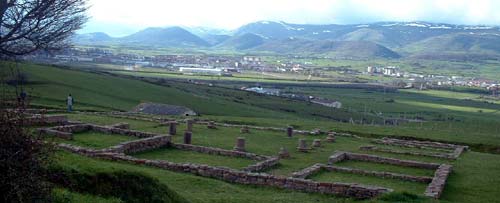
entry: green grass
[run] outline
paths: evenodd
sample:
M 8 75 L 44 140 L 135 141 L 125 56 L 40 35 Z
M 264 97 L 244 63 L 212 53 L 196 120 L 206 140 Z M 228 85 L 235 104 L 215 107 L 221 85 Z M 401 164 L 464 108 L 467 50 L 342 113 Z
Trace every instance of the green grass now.
M 129 136 L 113 134 L 106 134 L 98 132 L 85 132 L 73 134 L 73 140 L 69 140 L 54 138 L 54 141 L 62 143 L 65 143 L 78 146 L 86 147 L 96 149 L 102 149 L 117 145 L 117 144 L 128 141 L 136 140 L 137 138 Z
M 75 203 L 119 203 L 124 202 L 117 198 L 105 198 L 89 194 L 84 194 L 70 191 L 66 189 L 60 188 L 55 188 L 52 193 L 52 202 L 57 203 L 66 203 L 70 202 Z
M 66 153 L 61 153 L 59 159 L 62 164 L 82 170 L 126 170 L 142 172 L 155 177 L 192 202 L 218 202 L 225 201 L 252 202 L 320 202 L 343 201 L 350 202 L 351 200 L 316 194 L 308 194 L 270 188 L 231 184 L 216 180 L 194 176 L 189 174 L 177 173 L 149 167 L 97 160 Z M 216 130 L 208 129 L 202 125 L 195 125 L 193 132 L 193 144 L 231 149 L 234 145 L 237 137 L 244 136 L 247 140 L 247 151 L 254 153 L 268 155 L 275 155 L 281 146 L 288 148 L 293 158 L 281 160 L 278 166 L 267 171 L 268 173 L 287 176 L 296 171 L 301 170 L 315 163 L 327 163 L 328 157 L 337 150 L 367 153 L 358 150 L 359 146 L 371 144 L 370 139 L 365 138 L 359 139 L 339 137 L 336 143 L 325 143 L 322 148 L 313 150 L 308 153 L 299 153 L 295 149 L 299 138 L 307 138 L 309 145 L 314 138 L 321 138 L 325 136 L 296 136 L 291 139 L 286 137 L 284 132 L 276 132 L 252 130 L 250 134 L 240 134 L 238 128 L 228 128 L 220 127 Z M 500 168 L 500 155 L 495 155 L 473 152 L 466 152 L 456 161 L 450 161 L 428 157 L 370 152 L 372 154 L 396 158 L 439 163 L 450 163 L 455 167 L 448 182 L 441 202 L 495 202 L 495 194 L 499 192 L 498 188 L 490 186 L 500 183 L 500 177 L 496 175 Z M 407 191 L 412 194 L 421 195 L 427 185 L 412 182 L 331 172 L 318 174 L 318 180 L 327 181 L 357 182 L 364 184 L 387 187 L 400 191 Z M 70 118 L 99 124 L 110 124 L 120 122 L 130 123 L 132 129 L 153 132 L 167 132 L 167 127 L 151 122 L 88 115 L 70 114 Z M 429 172 L 378 164 L 344 162 L 353 167 L 376 170 L 389 170 L 393 172 L 421 175 L 429 175 Z M 177 158 L 195 162 L 208 163 L 213 161 L 213 157 L 201 158 L 196 157 L 197 152 L 194 156 L 185 153 L 185 158 Z M 184 123 L 178 126 L 178 135 L 174 136 L 174 142 L 181 142 Z M 149 156 L 163 156 L 162 153 L 152 151 Z M 222 164 L 227 165 L 236 163 L 232 160 Z
M 27 87 L 35 105 L 64 108 L 64 100 L 69 92 L 75 96 L 77 110 L 129 110 L 140 102 L 147 101 L 187 106 L 201 113 L 199 118 L 254 125 L 284 127 L 292 124 L 297 129 L 312 129 L 333 130 L 361 135 L 361 139 L 341 137 L 334 143 L 324 143 L 323 147 L 304 153 L 296 152 L 297 140 L 304 137 L 310 146 L 313 139 L 326 137 L 297 135 L 288 139 L 284 132 L 276 132 L 252 130 L 250 134 L 240 134 L 238 128 L 220 128 L 213 130 L 197 124 L 193 132 L 193 144 L 228 149 L 232 149 L 237 137 L 245 137 L 248 152 L 266 155 L 276 155 L 282 146 L 291 152 L 291 158 L 281 160 L 279 166 L 269 169 L 267 173 L 286 176 L 317 163 L 327 163 L 329 156 L 338 150 L 365 153 L 412 160 L 452 164 L 454 168 L 440 202 L 498 202 L 497 197 L 500 191 L 496 185 L 500 185 L 500 155 L 481 153 L 477 151 L 490 152 L 500 148 L 499 129 L 500 116 L 496 109 L 500 109 L 499 102 L 485 102 L 478 93 L 462 91 L 418 91 L 406 90 L 395 93 L 387 93 L 370 90 L 332 88 L 291 85 L 285 89 L 340 100 L 345 108 L 341 110 L 334 110 L 316 105 L 256 94 L 220 87 L 209 87 L 168 80 L 161 84 L 149 78 L 144 81 L 124 76 L 113 76 L 37 65 L 23 64 L 22 70 L 26 72 L 31 83 Z M 143 166 L 93 159 L 59 151 L 57 161 L 64 166 L 84 171 L 112 171 L 123 170 L 143 173 L 156 178 L 192 202 L 350 202 L 353 200 L 318 194 L 309 194 L 271 188 L 232 184 L 212 179 Z M 456 162 L 429 157 L 360 151 L 358 147 L 371 144 L 371 138 L 383 136 L 411 137 L 468 144 L 476 151 L 465 152 Z M 359 182 L 365 184 L 388 187 L 416 195 L 422 194 L 426 185 L 393 180 L 339 173 L 320 173 L 316 178 L 327 181 Z M 67 114 L 70 119 L 104 125 L 125 122 L 130 123 L 132 129 L 165 134 L 168 128 L 157 123 L 75 113 Z M 387 117 L 422 117 L 428 122 L 403 124 L 398 126 L 366 125 L 343 123 L 334 120 L 352 118 L 359 120 L 380 111 Z M 161 158 L 170 156 L 179 161 L 188 160 L 219 165 L 239 164 L 239 161 L 220 159 L 192 153 L 154 151 L 140 155 Z M 344 162 L 351 167 L 414 174 L 428 174 L 418 170 L 365 163 Z M 97 147 L 105 147 L 121 141 L 95 134 L 95 138 L 83 137 L 82 144 Z M 181 142 L 184 124 L 178 127 L 179 135 L 174 136 L 174 142 Z M 391 98 L 395 102 L 386 102 Z
M 155 160 L 165 160 L 176 163 L 190 163 L 205 164 L 211 166 L 227 167 L 235 169 L 242 169 L 248 166 L 256 163 L 257 162 L 250 159 L 232 157 L 215 155 L 211 155 L 197 152 L 180 150 L 171 148 L 164 148 L 162 149 L 158 149 L 151 151 L 134 154 L 133 156 L 139 158 Z
M 417 176 L 427 176 L 432 177 L 434 174 L 435 170 L 423 169 L 419 168 L 407 167 L 392 165 L 386 164 L 382 164 L 370 162 L 356 161 L 344 161 L 333 164 L 337 166 L 346 167 L 360 169 L 373 171 L 398 173 L 403 174 Z
M 313 175 L 308 179 L 310 179 L 322 182 L 331 182 L 358 183 L 366 185 L 376 185 L 381 187 L 392 188 L 396 192 L 408 192 L 412 194 L 423 194 L 428 184 L 407 181 L 403 181 L 396 179 L 383 178 L 377 177 L 354 174 L 339 172 L 334 172 L 322 171 L 318 173 Z

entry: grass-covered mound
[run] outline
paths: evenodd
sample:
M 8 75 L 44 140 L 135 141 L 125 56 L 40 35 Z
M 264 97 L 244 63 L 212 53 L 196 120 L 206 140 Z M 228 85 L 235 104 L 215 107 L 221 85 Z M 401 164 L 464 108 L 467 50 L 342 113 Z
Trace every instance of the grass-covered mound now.
M 119 199 L 120 200 L 127 203 L 152 202 L 163 203 L 188 202 L 167 186 L 159 182 L 158 180 L 146 175 L 136 172 L 123 170 L 109 171 L 97 171 L 91 172 L 55 166 L 50 169 L 50 180 L 60 186 L 79 193 L 87 193 L 104 197 Z M 61 198 L 60 195 L 55 197 Z

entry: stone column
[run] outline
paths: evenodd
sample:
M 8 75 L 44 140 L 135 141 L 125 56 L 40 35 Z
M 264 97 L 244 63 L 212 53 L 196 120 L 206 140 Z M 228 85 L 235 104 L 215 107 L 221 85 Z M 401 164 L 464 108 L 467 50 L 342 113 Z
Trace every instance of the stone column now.
M 238 137 L 236 142 L 236 146 L 234 148 L 235 151 L 239 151 L 244 152 L 245 150 L 245 138 L 241 137 Z
M 248 126 L 244 126 L 240 129 L 240 133 L 249 133 L 250 131 L 249 132 L 249 127 Z
M 191 143 L 192 137 L 192 132 L 188 131 L 187 130 L 184 134 L 184 144 L 191 144 L 192 142 Z
M 335 142 L 336 138 L 335 137 L 335 132 L 329 132 L 327 137 L 326 140 L 328 142 Z
M 173 121 L 169 122 L 169 134 L 172 135 L 176 135 L 177 130 L 176 132 L 177 123 L 176 121 Z
M 289 158 L 290 156 L 290 155 L 287 149 L 283 147 L 281 147 L 279 153 L 279 157 L 283 159 L 285 158 Z
M 186 121 L 186 125 L 187 125 L 186 131 L 193 132 L 193 128 L 194 120 L 189 119 L 189 120 Z
M 216 129 L 216 126 L 214 121 L 209 121 L 208 126 L 207 124 L 207 128 L 212 129 Z
M 287 135 L 290 139 L 293 135 L 293 127 L 292 126 L 288 126 L 287 129 Z
M 313 142 L 312 146 L 317 148 L 320 147 L 321 147 L 321 140 L 319 139 L 314 139 Z
M 298 150 L 298 151 L 302 152 L 306 152 L 310 149 L 307 148 L 306 140 L 304 139 L 299 139 L 299 143 L 297 148 Z

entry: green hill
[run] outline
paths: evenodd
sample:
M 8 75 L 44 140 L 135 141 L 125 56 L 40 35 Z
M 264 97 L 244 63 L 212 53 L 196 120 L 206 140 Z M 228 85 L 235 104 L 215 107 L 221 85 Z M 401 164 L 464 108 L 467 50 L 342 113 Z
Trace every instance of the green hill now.
M 403 50 L 407 52 L 420 54 L 424 53 L 441 52 L 477 53 L 488 54 L 500 54 L 500 43 L 497 42 L 500 40 L 500 35 L 491 33 L 490 35 L 485 33 L 481 34 L 467 33 L 454 33 L 456 34 L 451 34 L 434 37 L 408 45 Z
M 240 50 L 250 49 L 263 44 L 264 43 L 264 39 L 256 34 L 247 33 L 241 35 L 235 36 L 229 39 L 221 44 L 220 47 L 229 48 Z
M 27 76 L 29 83 L 27 92 L 33 99 L 32 104 L 64 109 L 66 96 L 71 93 L 74 97 L 76 110 L 111 110 L 128 111 L 140 103 L 145 102 L 151 102 L 183 106 L 190 108 L 203 115 L 272 118 L 281 118 L 292 119 L 305 118 L 329 120 L 345 120 L 351 117 L 359 119 L 362 115 L 353 114 L 343 110 L 334 110 L 330 108 L 301 101 L 293 100 L 272 96 L 267 96 L 239 90 L 219 87 L 212 87 L 208 85 L 198 85 L 185 82 L 162 80 L 154 82 L 162 85 L 128 78 L 124 76 L 112 76 L 102 73 L 100 74 L 39 65 L 22 64 L 21 69 Z
M 255 50 L 264 51 L 272 51 L 278 53 L 291 53 L 295 54 L 302 53 L 317 53 L 332 56 L 354 58 L 400 58 L 399 54 L 381 45 L 372 42 L 364 41 L 348 41 L 312 40 L 293 38 L 289 38 L 289 39 L 273 41 L 264 44 L 255 48 Z

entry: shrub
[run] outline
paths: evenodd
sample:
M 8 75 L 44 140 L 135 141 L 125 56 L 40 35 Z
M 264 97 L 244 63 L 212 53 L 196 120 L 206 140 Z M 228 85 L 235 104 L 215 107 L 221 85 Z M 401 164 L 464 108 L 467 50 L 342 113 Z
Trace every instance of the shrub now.
M 114 197 L 118 198 L 124 202 L 133 203 L 147 202 L 160 203 L 187 202 L 187 201 L 165 185 L 155 179 L 137 172 L 120 171 L 106 172 L 97 172 L 93 173 L 81 172 L 73 169 L 69 170 L 54 166 L 50 171 L 51 176 L 50 181 L 58 185 L 80 193 L 86 193 L 106 197 Z
M 51 190 L 50 186 L 45 180 L 46 175 L 44 168 L 50 163 L 50 150 L 43 142 L 41 136 L 32 135 L 26 130 L 23 121 L 25 120 L 21 109 L 13 110 L 9 110 L 5 104 L 3 99 L 0 109 L 0 175 L 0 190 L 2 202 L 42 202 L 48 200 Z

